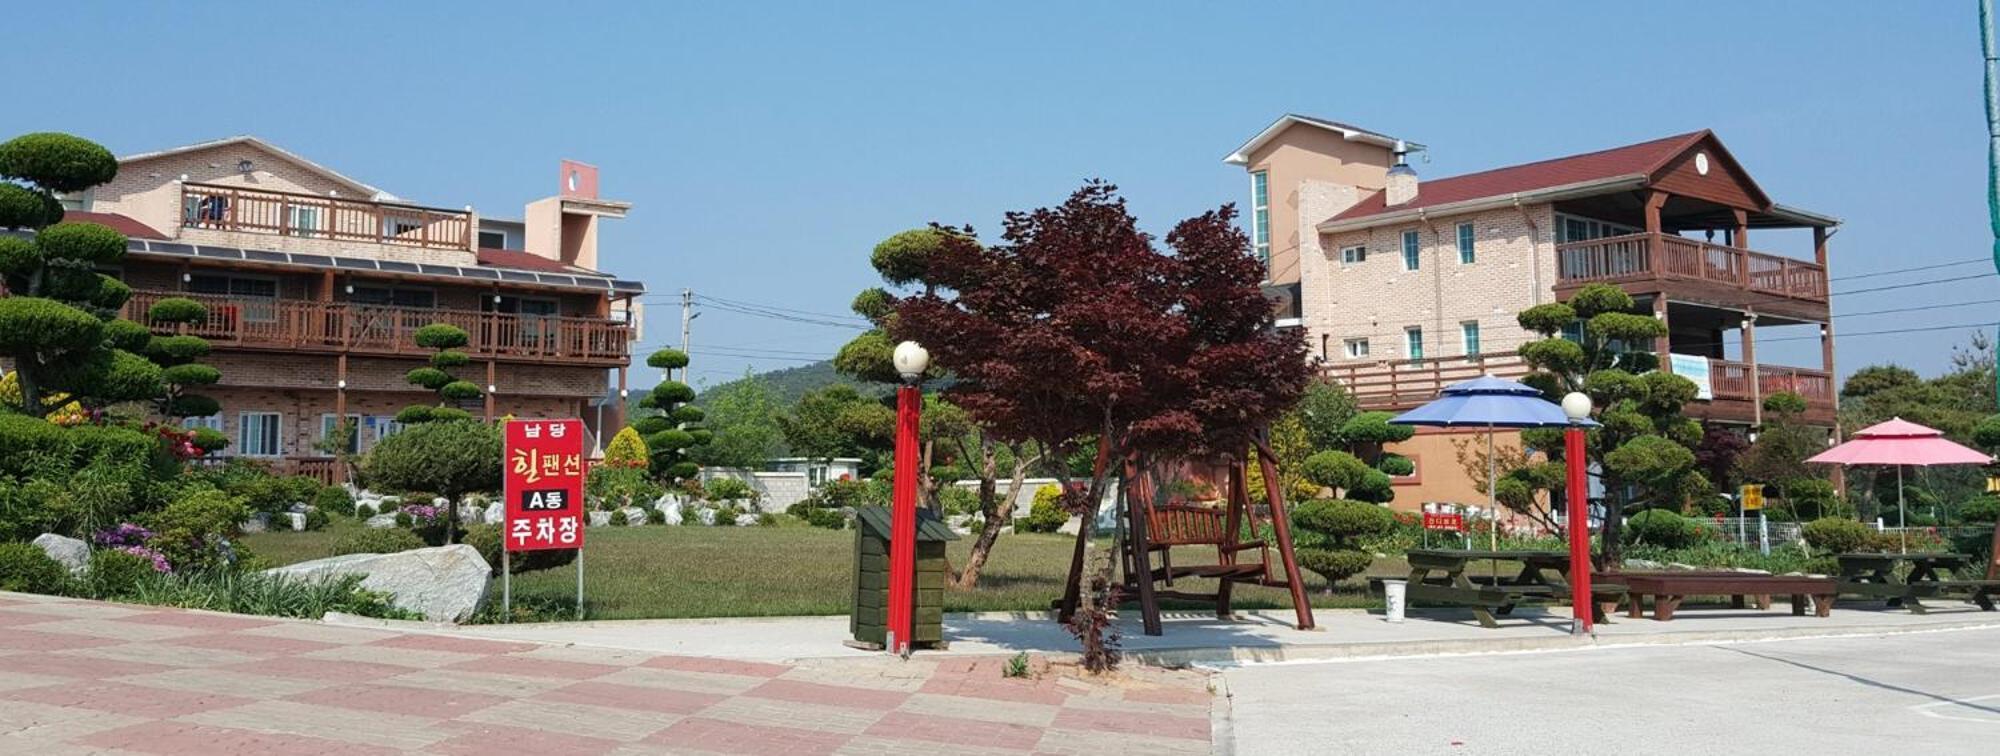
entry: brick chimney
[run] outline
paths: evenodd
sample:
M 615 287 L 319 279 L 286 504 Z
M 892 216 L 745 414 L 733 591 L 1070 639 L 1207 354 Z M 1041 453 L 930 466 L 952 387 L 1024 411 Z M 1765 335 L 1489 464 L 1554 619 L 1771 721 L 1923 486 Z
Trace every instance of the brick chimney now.
M 1419 185 L 1417 174 L 1407 163 L 1407 144 L 1399 139 L 1394 148 L 1395 162 L 1386 173 L 1385 182 L 1385 204 L 1391 207 L 1402 205 L 1414 199 L 1418 195 Z

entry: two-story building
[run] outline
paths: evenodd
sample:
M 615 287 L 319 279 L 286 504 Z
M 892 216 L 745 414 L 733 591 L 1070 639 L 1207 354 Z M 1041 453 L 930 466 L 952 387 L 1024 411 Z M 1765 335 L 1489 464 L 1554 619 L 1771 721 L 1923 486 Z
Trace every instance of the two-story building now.
M 115 273 L 136 291 L 122 315 L 144 323 L 149 306 L 165 297 L 189 297 L 209 305 L 207 322 L 187 328 L 215 347 L 207 361 L 222 371 L 221 383 L 203 392 L 220 401 L 221 413 L 189 422 L 219 429 L 232 440 L 226 454 L 277 461 L 285 467 L 330 478 L 338 473 L 323 442 L 344 417 L 359 427 L 351 448 L 361 452 L 400 428 L 392 418 L 406 405 L 437 402 L 436 395 L 408 383 L 404 373 L 426 363 L 428 352 L 413 341 L 416 328 L 448 322 L 468 332 L 471 364 L 452 371 L 487 392 L 462 407 L 480 417 L 582 417 L 590 428 L 621 426 L 620 401 L 604 402 L 613 384 L 623 390 L 644 286 L 599 270 L 599 222 L 626 216 L 630 204 L 599 198 L 596 167 L 562 161 L 555 195 L 528 203 L 520 220 L 483 217 L 469 206 L 456 209 L 411 203 L 251 136 L 243 136 L 125 157 L 113 182 L 65 199 L 71 219 L 104 223 L 129 235 L 129 252 Z M 155 324 L 160 333 L 174 332 L 175 325 Z
M 1326 374 L 1346 386 L 1366 409 L 1403 410 L 1434 399 L 1439 388 L 1483 374 L 1517 377 L 1528 371 L 1514 350 L 1535 337 L 1517 324 L 1515 314 L 1535 304 L 1562 300 L 1586 283 L 1614 283 L 1669 327 L 1669 335 L 1651 346 L 1666 369 L 1694 380 L 1702 393 L 1687 412 L 1706 421 L 1750 428 L 1762 423 L 1761 396 L 1788 390 L 1807 399 L 1806 422 L 1831 428 L 1834 422 L 1834 356 L 1827 284 L 1827 240 L 1838 219 L 1773 202 L 1714 134 L 1705 130 L 1607 149 L 1445 178 L 1420 179 L 1406 157 L 1422 145 L 1338 122 L 1287 114 L 1224 159 L 1250 172 L 1250 235 L 1289 311 L 1280 324 L 1300 328 Z M 1418 462 L 1418 474 L 1399 482 L 1398 507 L 1433 501 L 1484 502 L 1460 470 L 1450 432 L 1426 431 L 1398 449 Z M 1775 328 L 1783 339 L 1818 338 L 1820 363 L 1811 367 L 1764 364 L 1756 355 L 1758 334 Z M 1752 239 L 1782 232 L 1800 233 L 1799 248 L 1810 243 L 1810 260 L 1753 250 Z

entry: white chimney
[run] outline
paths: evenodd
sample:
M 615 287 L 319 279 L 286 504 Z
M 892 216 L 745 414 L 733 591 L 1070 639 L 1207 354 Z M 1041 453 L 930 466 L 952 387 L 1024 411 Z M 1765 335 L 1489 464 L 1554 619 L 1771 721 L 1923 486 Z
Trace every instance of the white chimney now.
M 1419 187 L 1417 174 L 1407 163 L 1408 148 L 1405 142 L 1398 140 L 1394 148 L 1395 162 L 1385 176 L 1385 204 L 1392 207 L 1407 203 L 1417 196 Z

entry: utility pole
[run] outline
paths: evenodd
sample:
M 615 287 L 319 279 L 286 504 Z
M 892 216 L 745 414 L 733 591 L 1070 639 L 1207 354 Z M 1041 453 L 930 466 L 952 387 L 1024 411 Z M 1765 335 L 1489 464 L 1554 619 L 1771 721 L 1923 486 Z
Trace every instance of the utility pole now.
M 1992 0 L 1980 0 L 1979 15 L 1984 71 L 1984 90 L 1986 109 L 1986 121 L 1989 134 L 1988 174 L 1988 200 L 1989 220 L 1995 237 L 1993 252 L 1996 269 L 2000 269 L 2000 80 L 2000 54 L 1996 54 L 1996 46 Z M 1996 371 L 1996 389 L 2000 391 L 2000 371 Z
M 694 317 L 693 308 L 693 293 L 691 288 L 684 288 L 681 295 L 681 343 L 680 348 L 683 354 L 689 353 L 691 341 L 691 323 Z M 682 367 L 679 379 L 682 383 L 688 383 L 688 367 Z

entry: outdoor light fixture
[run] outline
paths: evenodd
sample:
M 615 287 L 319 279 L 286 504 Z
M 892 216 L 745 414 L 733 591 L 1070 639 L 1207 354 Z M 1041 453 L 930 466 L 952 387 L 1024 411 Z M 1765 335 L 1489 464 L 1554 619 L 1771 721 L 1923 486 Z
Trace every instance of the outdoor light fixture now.
M 347 386 L 347 382 L 343 379 L 339 379 L 341 380 L 337 380 L 337 388 L 344 390 Z
M 181 274 L 181 279 L 183 283 L 191 282 L 191 274 L 185 272 Z
M 915 341 L 905 341 L 897 345 L 893 353 L 892 360 L 896 370 L 905 382 L 913 384 L 918 382 L 929 368 L 930 356 L 927 350 Z
M 496 388 L 494 384 L 488 384 L 486 387 L 486 393 L 491 394 L 496 393 Z
M 254 166 L 251 160 L 243 159 L 238 162 L 236 167 L 240 173 L 248 174 L 252 172 Z
M 1581 392 L 1571 392 L 1564 397 L 1561 404 L 1564 414 L 1573 422 L 1579 421 L 1588 417 L 1594 406 L 1589 396 Z

